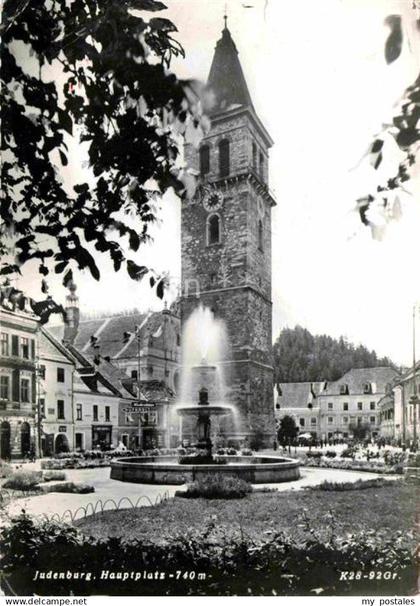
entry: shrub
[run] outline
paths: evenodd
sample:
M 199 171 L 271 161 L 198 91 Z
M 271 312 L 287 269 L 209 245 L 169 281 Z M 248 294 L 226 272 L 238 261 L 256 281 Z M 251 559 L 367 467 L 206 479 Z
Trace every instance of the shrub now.
M 219 448 L 216 450 L 216 454 L 219 455 L 226 455 L 227 453 L 227 449 L 223 448 Z
M 13 468 L 10 464 L 3 462 L 5 461 L 0 460 L 0 478 L 6 478 L 12 475 L 13 473 Z
M 188 498 L 225 499 L 243 498 L 252 492 L 252 486 L 247 482 L 239 478 L 222 474 L 209 474 L 198 479 L 189 485 L 185 492 L 177 491 L 177 496 Z
M 247 448 L 243 448 L 241 451 L 241 455 L 244 456 L 251 456 L 253 455 L 253 451 L 251 449 Z
M 308 458 L 315 459 L 320 459 L 323 453 L 320 451 L 309 451 L 305 453 Z
M 237 450 L 235 448 L 229 447 L 226 454 L 229 455 L 234 456 L 238 454 Z
M 41 472 L 31 471 L 17 471 L 12 473 L 3 485 L 4 488 L 18 490 L 32 490 L 38 487 L 38 485 L 42 480 L 42 476 Z
M 63 483 L 52 485 L 48 487 L 48 492 L 72 493 L 77 494 L 84 494 L 96 492 L 93 486 L 83 483 L 67 482 L 63 482 Z
M 52 470 L 51 471 L 47 471 L 43 473 L 43 479 L 45 482 L 66 480 L 66 475 L 64 472 Z
M 319 485 L 305 487 L 311 490 L 334 491 L 343 491 L 364 489 L 382 487 L 388 485 L 394 485 L 395 481 L 401 481 L 399 480 L 387 480 L 381 477 L 382 478 L 360 479 L 354 482 L 333 482 L 326 480 Z
M 353 459 L 355 455 L 355 453 L 354 449 L 350 448 L 346 448 L 348 449 L 343 450 L 341 454 L 341 458 L 348 458 Z
M 0 546 L 2 553 L 2 588 L 8 594 L 12 589 L 15 595 L 120 595 L 221 596 L 240 595 L 313 596 L 315 589 L 324 596 L 359 595 L 389 595 L 414 596 L 417 591 L 418 557 L 405 540 L 403 533 L 378 532 L 366 530 L 362 533 L 339 537 L 333 531 L 331 538 L 323 540 L 313 533 L 298 539 L 281 533 L 271 532 L 258 539 L 251 539 L 241 533 L 227 536 L 217 533 L 217 526 L 204 525 L 203 530 L 171 537 L 170 541 L 163 544 L 138 541 L 124 541 L 120 538 L 97 539 L 80 534 L 74 527 L 54 522 L 36 522 L 27 515 L 21 515 L 1 531 Z M 129 578 L 104 579 L 101 572 L 107 570 L 121 572 L 133 570 L 133 561 L 137 570 L 159 570 L 165 573 L 165 581 L 153 584 L 146 578 Z M 88 561 L 91 577 L 73 575 L 71 579 L 56 578 L 42 579 L 34 575 L 33 570 L 41 561 L 45 569 L 56 571 L 70 570 L 74 573 L 84 571 Z M 173 570 L 206 571 L 206 577 L 192 581 L 189 575 L 175 577 Z M 354 570 L 355 562 L 361 575 L 355 588 L 355 581 L 340 579 L 342 570 Z M 383 571 L 391 573 L 384 586 Z M 383 573 L 369 578 L 371 571 Z
M 334 451 L 326 451 L 325 456 L 329 458 L 335 458 L 337 455 L 338 454 Z

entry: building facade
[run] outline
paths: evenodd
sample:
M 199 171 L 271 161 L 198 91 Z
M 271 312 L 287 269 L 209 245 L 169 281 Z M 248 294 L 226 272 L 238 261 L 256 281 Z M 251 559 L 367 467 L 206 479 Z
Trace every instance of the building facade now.
M 352 438 L 356 429 L 363 426 L 368 436 L 375 437 L 382 435 L 383 419 L 382 408 L 385 404 L 389 408 L 386 397 L 389 397 L 399 376 L 397 371 L 389 367 L 378 367 L 374 368 L 352 369 L 335 382 L 301 383 L 289 383 L 279 384 L 275 410 L 276 418 L 280 419 L 286 415 L 292 416 L 295 420 L 300 433 L 308 432 L 320 439 Z M 389 433 L 389 422 L 385 431 Z
M 30 308 L 28 299 L 21 297 L 17 300 L 3 298 L 0 310 L 0 354 L 0 459 L 9 459 L 26 457 L 32 451 L 36 452 L 38 440 L 38 433 L 36 409 L 36 400 L 37 396 L 36 387 L 36 343 L 38 327 L 38 320 Z
M 275 414 L 277 425 L 279 425 L 281 418 L 287 415 L 293 418 L 300 433 L 310 433 L 316 436 L 320 436 L 321 430 L 320 408 L 317 397 L 325 387 L 325 382 L 298 382 L 294 383 L 287 383 L 277 384 L 276 389 L 276 397 Z
M 418 444 L 420 433 L 420 404 L 418 399 L 420 394 L 420 363 L 417 363 L 415 372 L 411 369 L 405 373 L 395 381 L 392 387 L 392 392 L 389 398 L 385 399 L 381 403 L 381 425 L 383 434 L 399 443 L 409 446 L 416 440 Z M 413 400 L 414 394 L 417 398 L 416 404 Z
M 225 367 L 230 402 L 236 406 L 239 417 L 238 425 L 231 435 L 242 440 L 249 439 L 258 434 L 266 445 L 272 445 L 275 434 L 273 402 L 271 270 L 271 208 L 275 204 L 268 187 L 268 152 L 273 142 L 255 112 L 238 57 L 238 52 L 226 25 L 221 38 L 217 43 L 208 80 L 208 90 L 212 105 L 208 110 L 211 120 L 211 128 L 198 149 L 187 144 L 185 152 L 188 165 L 199 177 L 199 185 L 195 196 L 183 205 L 181 213 L 182 272 L 181 322 L 183 326 L 199 304 L 211 309 L 216 319 L 225 321 L 231 350 L 221 362 Z
M 74 419 L 73 400 L 75 367 L 75 362 L 66 349 L 59 343 L 54 338 L 46 329 L 41 327 L 38 333 L 38 379 L 37 383 L 38 399 L 38 409 L 40 417 L 41 437 L 41 451 L 45 456 L 64 451 L 73 450 L 74 444 Z
M 340 435 L 345 438 L 351 437 L 355 427 L 365 426 L 372 437 L 380 436 L 380 423 L 381 425 L 379 402 L 391 388 L 393 383 L 398 375 L 397 371 L 389 367 L 377 367 L 373 368 L 351 369 L 337 381 L 329 383 L 324 391 L 319 395 L 318 400 L 320 408 L 321 428 L 321 437 L 328 438 Z

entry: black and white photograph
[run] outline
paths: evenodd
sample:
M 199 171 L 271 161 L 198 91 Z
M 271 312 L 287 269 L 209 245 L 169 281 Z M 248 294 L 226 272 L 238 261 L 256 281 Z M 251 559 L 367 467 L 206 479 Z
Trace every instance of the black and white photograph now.
M 420 153 L 420 0 L 3 0 L 1 23 L 0 426 L 0 596 L 10 605 L 10 598 L 70 597 L 59 604 L 81 605 L 94 596 L 134 597 L 221 596 L 304 598 L 319 603 L 346 595 L 361 606 L 414 606 L 420 590 Z

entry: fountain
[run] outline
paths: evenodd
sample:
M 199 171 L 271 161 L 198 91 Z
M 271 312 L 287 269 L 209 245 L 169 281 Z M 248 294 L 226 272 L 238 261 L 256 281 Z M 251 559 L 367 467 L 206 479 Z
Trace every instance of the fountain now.
M 200 306 L 193 313 L 187 322 L 184 332 L 183 371 L 180 401 L 174 407 L 175 414 L 181 419 L 189 424 L 189 431 L 195 436 L 194 453 L 186 456 L 164 455 L 123 458 L 111 462 L 111 478 L 122 481 L 161 484 L 183 484 L 210 473 L 216 473 L 239 477 L 254 484 L 263 483 L 274 483 L 295 480 L 300 477 L 298 461 L 282 457 L 250 455 L 223 455 L 223 459 L 213 453 L 213 446 L 211 438 L 212 422 L 215 418 L 230 419 L 235 424 L 237 416 L 235 406 L 226 401 L 227 395 L 222 364 L 224 351 L 227 346 L 226 332 L 222 323 L 214 319 L 212 312 L 208 309 Z

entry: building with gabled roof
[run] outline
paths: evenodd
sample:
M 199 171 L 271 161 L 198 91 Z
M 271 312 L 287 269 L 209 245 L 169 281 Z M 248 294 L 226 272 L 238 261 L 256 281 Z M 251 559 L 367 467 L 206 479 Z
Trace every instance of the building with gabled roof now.
M 287 415 L 293 417 L 295 422 L 301 433 L 305 433 L 309 432 L 318 435 L 320 430 L 320 411 L 317 396 L 324 390 L 326 382 L 294 382 L 292 383 L 277 383 L 276 388 L 277 394 L 275 406 L 275 412 L 276 422 L 279 424 L 281 418 Z
M 38 357 L 40 372 L 38 390 L 41 421 L 42 450 L 46 455 L 69 450 L 87 450 L 108 447 L 116 447 L 121 439 L 119 423 L 119 411 L 121 406 L 128 406 L 135 400 L 135 396 L 125 388 L 117 374 L 112 372 L 112 364 L 93 365 L 90 360 L 73 345 L 61 343 L 46 328 L 41 328 L 38 337 L 39 350 Z
M 381 423 L 379 403 L 384 396 L 389 393 L 395 380 L 399 375 L 398 371 L 390 367 L 374 367 L 372 368 L 355 368 L 350 370 L 339 379 L 328 383 L 325 389 L 317 398 L 320 407 L 321 431 L 321 437 L 328 438 L 339 436 L 346 438 L 352 436 L 354 427 L 361 426 L 367 427 L 372 438 L 379 436 Z

